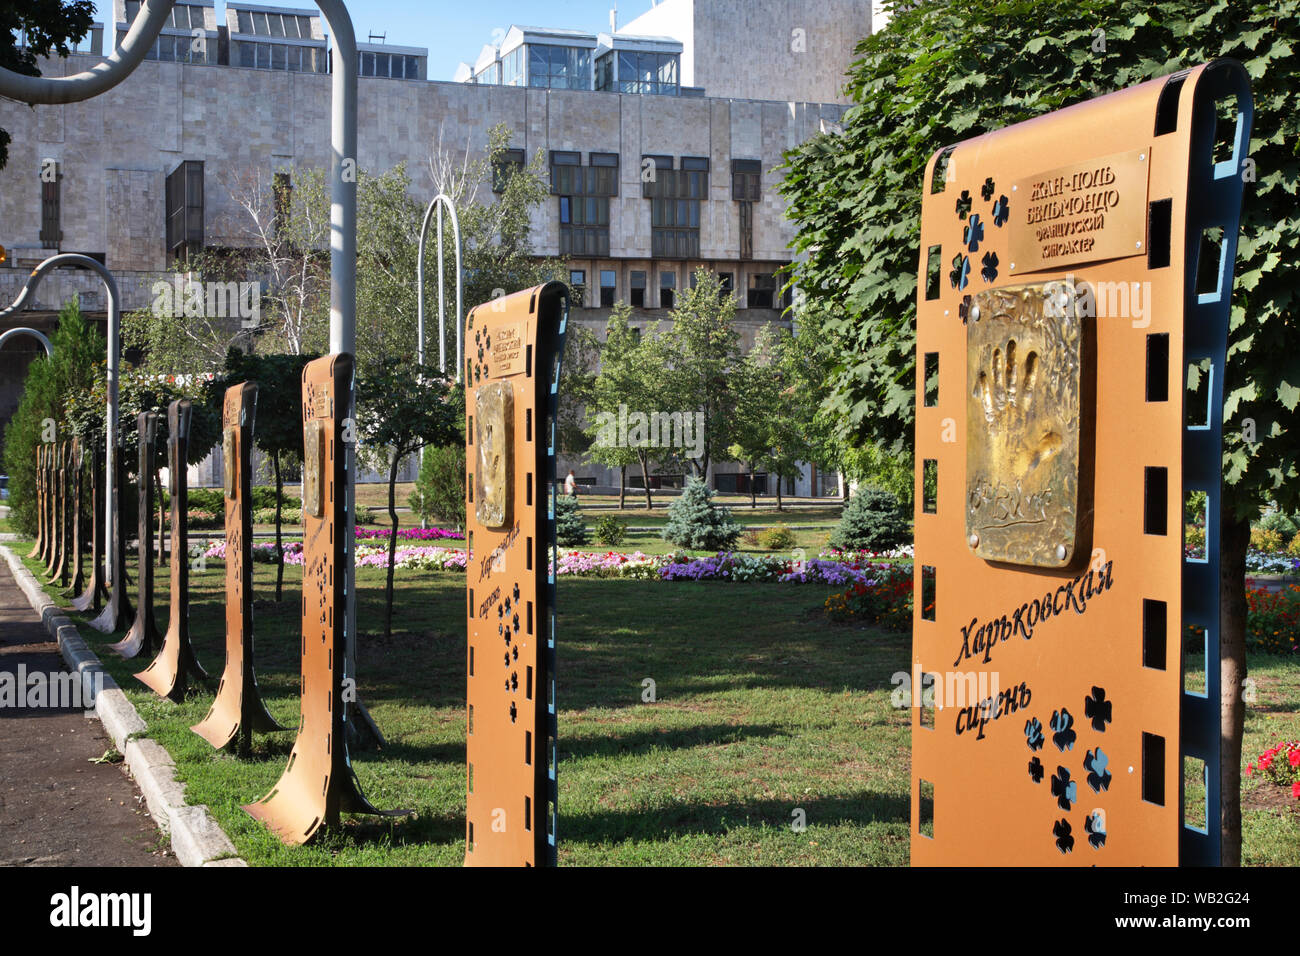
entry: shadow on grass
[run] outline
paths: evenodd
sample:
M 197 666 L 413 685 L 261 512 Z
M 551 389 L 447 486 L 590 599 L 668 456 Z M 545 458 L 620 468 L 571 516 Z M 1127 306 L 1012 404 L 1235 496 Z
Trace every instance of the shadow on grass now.
M 863 790 L 849 795 L 797 800 L 766 800 L 733 802 L 717 804 L 685 803 L 659 808 L 629 811 L 606 811 L 565 815 L 561 806 L 560 835 L 564 841 L 597 844 L 615 843 L 633 839 L 671 841 L 687 834 L 721 835 L 743 826 L 763 825 L 783 828 L 790 826 L 792 809 L 804 809 L 809 825 L 865 825 L 887 823 L 910 824 L 910 795 Z

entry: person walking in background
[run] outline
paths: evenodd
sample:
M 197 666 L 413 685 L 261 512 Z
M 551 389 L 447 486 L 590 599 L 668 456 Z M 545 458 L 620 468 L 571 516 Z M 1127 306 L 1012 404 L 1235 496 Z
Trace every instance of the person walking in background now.
M 574 471 L 571 468 L 564 482 L 564 491 L 567 496 L 574 496 L 576 492 L 576 479 Z

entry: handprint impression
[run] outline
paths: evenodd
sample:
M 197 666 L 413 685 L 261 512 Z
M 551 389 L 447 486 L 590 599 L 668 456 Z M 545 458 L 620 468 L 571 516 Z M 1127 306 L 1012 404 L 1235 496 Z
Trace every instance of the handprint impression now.
M 994 348 L 989 369 L 981 369 L 978 375 L 977 388 L 989 429 L 1000 449 L 1008 454 L 1014 477 L 1021 480 L 1056 454 L 1064 443 L 1061 435 L 1052 427 L 1044 427 L 1036 438 L 1027 429 L 1039 381 L 1039 358 L 1036 351 L 1029 350 L 1020 364 L 1015 340 L 1009 338 L 1004 349 Z

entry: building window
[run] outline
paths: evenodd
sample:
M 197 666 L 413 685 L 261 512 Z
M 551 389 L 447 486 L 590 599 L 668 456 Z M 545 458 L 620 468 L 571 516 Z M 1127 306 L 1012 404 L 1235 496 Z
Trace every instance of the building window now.
M 700 240 L 700 202 L 693 200 L 651 199 L 652 256 L 656 258 L 682 259 L 699 258 Z
M 732 160 L 732 197 L 734 201 L 751 202 L 761 201 L 761 162 L 757 160 Z
M 287 172 L 276 172 L 273 179 L 274 221 L 274 231 L 277 236 L 288 226 L 292 197 L 291 175 Z
M 754 258 L 753 246 L 753 202 L 742 202 L 738 204 L 739 210 L 739 224 L 740 244 L 739 257 L 743 262 Z
M 363 51 L 358 53 L 358 72 L 361 77 L 383 77 L 399 79 L 419 79 L 419 58 L 395 53 Z
M 55 163 L 49 172 L 44 166 L 41 173 L 41 224 L 40 237 L 42 248 L 58 250 L 62 239 L 61 224 L 61 184 L 62 174 L 60 164 Z
M 669 309 L 674 308 L 674 298 L 677 276 L 676 271 L 665 271 L 660 273 L 660 308 Z
M 560 225 L 560 255 L 609 256 L 609 198 L 617 193 L 617 154 L 591 154 L 592 165 L 585 167 L 579 165 L 581 155 L 575 151 L 551 151 L 551 191 L 559 197 Z
M 616 272 L 612 270 L 600 270 L 600 306 L 607 308 L 614 306 L 616 297 Z
M 524 167 L 525 154 L 523 149 L 505 149 L 493 161 L 493 193 L 499 193 L 503 192 L 510 178 Z
M 771 309 L 775 307 L 775 294 L 777 286 L 775 274 L 769 273 L 752 273 L 749 277 L 749 284 L 747 300 L 747 308 L 758 309 Z
M 647 279 L 647 273 L 643 271 L 631 271 L 629 283 L 629 300 L 631 305 L 638 308 L 645 307 L 645 298 Z
M 644 198 L 659 198 L 708 199 L 709 162 L 706 158 L 683 157 L 681 169 L 673 170 L 671 157 L 653 156 L 643 156 L 643 169 L 647 160 L 653 161 L 652 176 L 648 179 L 643 178 L 642 193 Z
M 586 287 L 585 270 L 571 270 L 569 282 L 570 290 L 570 299 L 579 307 L 585 307 Z
M 734 277 L 732 272 L 719 272 L 717 276 L 720 286 L 720 299 L 724 299 L 728 296 L 732 295 L 734 284 Z
M 494 62 L 475 75 L 474 79 L 476 83 L 484 85 L 500 85 L 502 71 L 500 62 Z
M 169 258 L 185 260 L 203 248 L 204 234 L 204 163 L 200 161 L 184 161 L 166 178 L 165 189 L 166 215 L 166 250 Z
M 502 85 L 513 86 L 524 86 L 524 48 L 522 44 L 501 57 L 501 72 L 500 81 Z
M 617 82 L 621 93 L 677 95 L 679 91 L 679 54 L 628 51 L 618 51 L 618 71 Z
M 313 39 L 311 16 L 243 9 L 236 8 L 237 29 L 238 33 L 267 37 L 282 37 L 298 39 Z
M 583 48 L 538 44 L 528 44 L 528 75 L 529 85 L 534 88 L 591 89 L 591 55 L 589 50 Z
M 615 83 L 614 68 L 615 64 L 614 53 L 611 51 L 598 58 L 595 67 L 595 90 L 611 92 L 615 90 Z
M 238 42 L 240 66 L 255 69 L 326 73 L 329 69 L 328 52 L 323 48 L 272 43 L 244 41 Z

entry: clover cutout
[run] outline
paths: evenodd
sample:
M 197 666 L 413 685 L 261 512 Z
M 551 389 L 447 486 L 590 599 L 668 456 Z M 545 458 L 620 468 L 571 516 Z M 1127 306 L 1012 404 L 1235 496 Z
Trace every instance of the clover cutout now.
M 1009 216 L 1009 206 L 1008 199 L 1005 195 L 1001 195 L 992 208 L 993 219 L 996 226 L 1000 228 L 1005 224 Z
M 972 214 L 964 230 L 963 241 L 969 252 L 974 253 L 978 251 L 980 242 L 984 239 L 984 225 L 980 218 L 979 214 Z
M 1108 723 L 1112 721 L 1112 702 L 1106 699 L 1106 692 L 1101 687 L 1093 686 L 1091 690 L 1091 697 L 1085 698 L 1084 707 L 1086 717 L 1091 719 L 1092 728 L 1098 732 L 1104 732 Z
M 1073 717 L 1065 707 L 1053 712 L 1050 724 L 1053 730 L 1053 742 L 1060 752 L 1071 750 L 1077 737 L 1076 732 L 1072 729 Z
M 1104 847 L 1106 838 L 1104 815 L 1101 810 L 1094 810 L 1085 820 L 1084 828 L 1089 835 L 1088 839 L 1091 846 L 1095 849 L 1100 849 Z
M 1108 769 L 1109 758 L 1100 747 L 1092 751 L 1088 751 L 1083 762 L 1084 769 L 1088 771 L 1087 782 L 1093 791 L 1099 793 L 1104 790 L 1108 790 L 1112 777 Z
M 981 195 L 983 200 L 986 201 L 990 200 L 995 190 L 995 184 L 993 178 L 989 176 L 981 187 Z
M 1045 773 L 1045 768 L 1036 754 L 1028 763 L 1028 768 L 1029 774 L 1034 783 L 1037 784 L 1041 782 Z
M 1063 854 L 1071 853 L 1075 842 L 1072 833 L 1072 829 L 1067 819 L 1063 818 L 1054 824 L 1053 829 L 1053 833 L 1056 838 L 1055 842 L 1058 849 Z
M 972 297 L 969 295 L 965 295 L 958 307 L 959 316 L 963 324 L 967 324 L 969 315 Z
M 995 252 L 990 251 L 985 253 L 982 259 L 982 266 L 981 276 L 985 283 L 992 283 L 997 279 L 999 259 Z
M 1033 718 L 1027 721 L 1024 728 L 1027 744 L 1033 752 L 1041 749 L 1044 745 L 1045 740 L 1041 723 L 1037 718 Z
M 968 190 L 963 190 L 956 202 L 956 212 L 959 218 L 964 221 L 972 208 L 972 199 Z
M 952 261 L 952 269 L 949 276 L 952 287 L 959 290 L 964 289 L 968 283 L 970 267 L 969 257 L 958 253 Z
M 1066 768 L 1058 765 L 1058 770 L 1053 776 L 1050 784 L 1051 790 L 1051 795 L 1057 798 L 1058 807 L 1065 811 L 1069 811 L 1077 796 L 1077 783 L 1071 780 L 1070 771 Z

